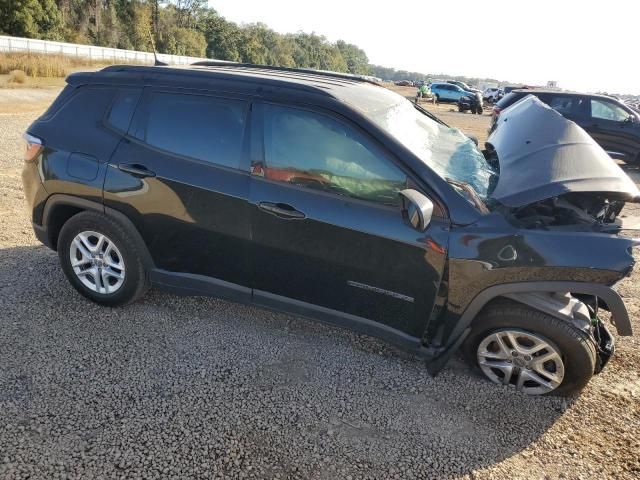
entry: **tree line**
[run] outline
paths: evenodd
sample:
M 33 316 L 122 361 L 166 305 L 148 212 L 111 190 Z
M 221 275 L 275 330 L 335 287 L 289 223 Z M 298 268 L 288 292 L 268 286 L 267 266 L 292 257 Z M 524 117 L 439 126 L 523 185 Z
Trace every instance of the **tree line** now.
M 280 34 L 262 23 L 239 25 L 224 18 L 203 0 L 0 0 L 0 34 L 151 52 L 150 31 L 159 53 L 184 55 L 250 63 L 290 67 L 302 67 L 375 76 L 387 80 L 426 80 L 430 78 L 451 78 L 444 75 L 436 76 L 384 67 L 370 64 L 367 55 L 361 48 L 341 40 L 330 42 L 324 36 L 313 33 Z M 464 81 L 485 80 L 454 77 Z
M 0 34 L 145 51 L 151 51 L 149 32 L 153 35 L 158 52 L 212 58 L 223 60 L 291 67 L 304 67 L 360 74 L 370 74 L 367 54 L 356 46 L 340 40 L 334 43 L 315 33 L 280 34 L 261 23 L 240 25 L 227 20 L 207 5 L 205 0 L 0 0 Z

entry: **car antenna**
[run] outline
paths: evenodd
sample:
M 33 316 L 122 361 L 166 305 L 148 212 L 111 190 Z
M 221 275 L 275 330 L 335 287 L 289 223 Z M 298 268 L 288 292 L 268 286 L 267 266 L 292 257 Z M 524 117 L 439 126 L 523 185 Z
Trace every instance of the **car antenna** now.
M 150 29 L 148 29 L 149 37 L 151 45 L 153 50 L 154 56 L 154 66 L 168 66 L 168 63 L 165 63 L 158 60 L 157 53 L 155 45 L 152 34 Z

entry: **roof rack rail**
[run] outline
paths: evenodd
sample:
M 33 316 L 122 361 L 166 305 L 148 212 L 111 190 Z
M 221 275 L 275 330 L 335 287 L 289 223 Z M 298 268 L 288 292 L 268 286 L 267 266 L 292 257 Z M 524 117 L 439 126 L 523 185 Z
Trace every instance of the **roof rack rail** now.
M 227 67 L 231 67 L 253 69 L 259 69 L 280 71 L 296 73 L 302 73 L 326 76 L 335 78 L 365 82 L 376 85 L 380 85 L 377 82 L 363 75 L 359 75 L 307 68 L 299 68 L 275 66 L 263 65 L 247 63 L 242 63 L 227 61 L 213 60 L 211 61 L 198 61 L 191 64 L 193 66 Z

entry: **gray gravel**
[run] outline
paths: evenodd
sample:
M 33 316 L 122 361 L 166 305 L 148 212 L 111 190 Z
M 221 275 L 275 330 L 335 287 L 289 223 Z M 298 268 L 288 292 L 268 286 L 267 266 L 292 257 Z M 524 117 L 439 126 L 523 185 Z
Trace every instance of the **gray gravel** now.
M 456 359 L 435 379 L 430 378 L 421 362 L 378 341 L 294 317 L 213 299 L 178 297 L 153 291 L 137 304 L 118 309 L 101 308 L 83 299 L 68 284 L 59 267 L 56 254 L 38 245 L 31 231 L 20 182 L 21 134 L 35 114 L 0 115 L 0 443 L 0 478 L 310 478 L 314 479 L 405 478 L 637 478 L 640 474 L 640 358 L 638 337 L 619 340 L 619 353 L 578 399 L 530 398 L 487 382 Z M 620 288 L 630 306 L 635 329 L 640 332 L 639 273 Z

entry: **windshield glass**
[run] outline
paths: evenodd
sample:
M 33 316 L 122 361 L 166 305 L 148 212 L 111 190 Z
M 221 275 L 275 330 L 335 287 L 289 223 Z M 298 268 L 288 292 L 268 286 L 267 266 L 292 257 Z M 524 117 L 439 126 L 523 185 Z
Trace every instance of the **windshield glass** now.
M 490 185 L 495 184 L 490 180 L 498 174 L 491 169 L 484 156 L 472 141 L 457 129 L 447 127 L 433 120 L 418 110 L 409 101 L 402 101 L 388 109 L 368 113 L 371 119 L 401 142 L 426 164 L 440 176 L 451 183 L 459 183 L 468 184 L 471 188 L 482 200 L 486 200 L 490 192 Z M 457 187 L 459 193 L 466 197 Z

